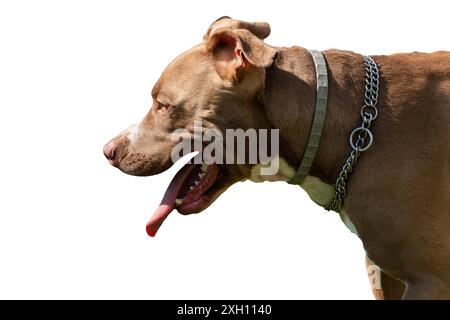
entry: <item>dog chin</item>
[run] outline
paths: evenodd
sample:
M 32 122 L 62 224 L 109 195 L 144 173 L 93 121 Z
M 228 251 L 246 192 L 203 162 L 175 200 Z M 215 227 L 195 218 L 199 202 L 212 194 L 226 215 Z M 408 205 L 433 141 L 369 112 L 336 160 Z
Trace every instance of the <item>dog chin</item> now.
M 125 166 L 126 167 L 118 166 L 118 169 L 124 173 L 128 175 L 135 176 L 145 177 L 146 176 L 150 176 L 153 174 L 150 174 L 149 170 L 144 169 L 146 168 L 140 167 L 130 167 L 132 168 Z

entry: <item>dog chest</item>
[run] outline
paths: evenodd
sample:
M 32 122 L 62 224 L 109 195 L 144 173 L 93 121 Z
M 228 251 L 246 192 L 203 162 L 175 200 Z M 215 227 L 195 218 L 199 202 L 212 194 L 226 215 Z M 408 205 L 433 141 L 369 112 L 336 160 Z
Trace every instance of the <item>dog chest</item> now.
M 322 207 L 329 203 L 332 198 L 334 194 L 334 190 L 333 186 L 324 182 L 318 178 L 311 176 L 307 176 L 301 186 L 307 193 L 312 200 L 316 203 Z M 357 235 L 356 229 L 354 225 L 343 208 L 339 214 L 342 221 L 351 232 Z

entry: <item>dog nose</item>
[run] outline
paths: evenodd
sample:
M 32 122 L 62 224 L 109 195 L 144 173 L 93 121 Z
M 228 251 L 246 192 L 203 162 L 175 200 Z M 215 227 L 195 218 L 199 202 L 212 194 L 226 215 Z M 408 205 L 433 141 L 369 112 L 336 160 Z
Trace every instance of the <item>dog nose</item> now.
M 108 160 L 113 161 L 116 154 L 116 148 L 117 144 L 113 141 L 109 141 L 105 146 L 104 145 L 103 152 L 105 156 Z

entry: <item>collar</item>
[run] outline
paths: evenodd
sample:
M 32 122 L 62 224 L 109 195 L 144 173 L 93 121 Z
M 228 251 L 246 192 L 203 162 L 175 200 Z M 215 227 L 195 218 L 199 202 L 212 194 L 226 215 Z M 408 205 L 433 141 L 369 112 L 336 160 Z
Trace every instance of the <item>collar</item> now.
M 308 174 L 315 158 L 319 146 L 324 124 L 326 113 L 328 97 L 328 75 L 326 62 L 323 55 L 320 51 L 310 50 L 314 62 L 316 74 L 317 91 L 316 98 L 315 111 L 306 148 L 303 157 L 295 175 L 287 183 L 300 185 L 304 180 Z

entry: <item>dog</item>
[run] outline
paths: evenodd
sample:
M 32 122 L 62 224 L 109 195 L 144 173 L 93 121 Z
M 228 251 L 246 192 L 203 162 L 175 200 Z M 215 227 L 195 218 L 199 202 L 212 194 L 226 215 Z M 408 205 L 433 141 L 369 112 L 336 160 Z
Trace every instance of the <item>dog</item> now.
M 127 174 L 142 176 L 157 175 L 173 165 L 171 154 L 177 142 L 171 139 L 171 133 L 180 127 L 192 134 L 195 121 L 201 121 L 204 127 L 222 132 L 228 129 L 279 129 L 279 170 L 273 175 L 260 175 L 262 164 L 241 163 L 237 164 L 187 164 L 173 179 L 160 205 L 147 226 L 147 233 L 154 235 L 165 218 L 174 209 L 183 214 L 197 213 L 207 208 L 222 193 L 237 181 L 288 181 L 293 177 L 305 151 L 315 109 L 317 79 L 314 61 L 309 51 L 300 47 L 273 47 L 263 41 L 270 35 L 270 25 L 264 22 L 253 23 L 222 17 L 208 28 L 202 43 L 183 53 L 168 65 L 152 90 L 153 106 L 140 123 L 127 129 L 105 145 L 104 154 L 111 164 Z M 376 266 L 380 269 L 380 287 L 373 289 L 377 299 L 450 299 L 450 52 L 441 51 L 433 53 L 415 53 L 372 56 L 379 69 L 378 116 L 371 129 L 375 141 L 370 149 L 361 156 L 348 181 L 347 190 L 340 216 L 348 227 L 359 236 L 365 248 L 368 268 Z M 301 186 L 318 205 L 325 206 L 334 195 L 334 184 L 350 152 L 349 135 L 360 121 L 365 89 L 365 68 L 361 54 L 333 49 L 323 51 L 328 73 L 328 105 L 321 138 L 315 159 Z

